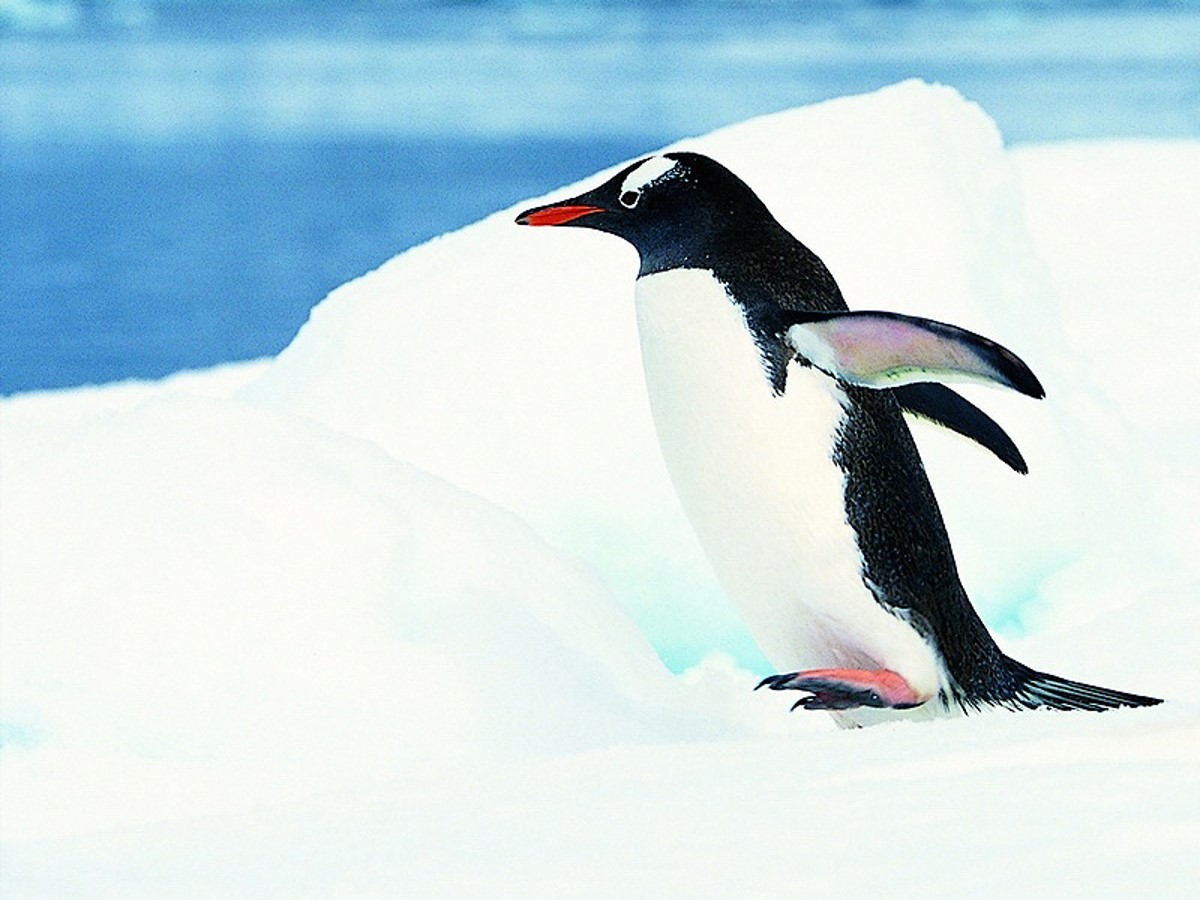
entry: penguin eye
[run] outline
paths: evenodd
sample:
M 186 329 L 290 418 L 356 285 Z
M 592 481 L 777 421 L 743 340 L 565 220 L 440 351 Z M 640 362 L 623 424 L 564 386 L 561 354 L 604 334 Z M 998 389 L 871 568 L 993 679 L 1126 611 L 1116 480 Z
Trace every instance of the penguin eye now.
M 618 199 L 623 206 L 629 209 L 635 208 L 640 199 L 641 193 L 637 191 L 628 190 L 621 193 Z

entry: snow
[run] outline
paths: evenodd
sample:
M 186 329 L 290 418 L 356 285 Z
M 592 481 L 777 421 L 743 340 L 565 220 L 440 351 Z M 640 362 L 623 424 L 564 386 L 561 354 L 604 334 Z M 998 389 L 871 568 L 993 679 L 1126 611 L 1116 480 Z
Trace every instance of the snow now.
M 826 717 L 786 713 L 789 698 L 749 690 L 764 664 L 721 595 L 671 492 L 650 424 L 632 309 L 633 251 L 602 234 L 514 227 L 516 207 L 411 251 L 332 293 L 279 358 L 151 383 L 15 397 L 0 403 L 0 832 L 4 897 L 762 896 L 798 891 L 817 896 L 1190 896 L 1200 875 L 1200 717 L 1197 694 L 1200 407 L 1187 396 L 1200 286 L 1200 143 L 1128 142 L 1007 148 L 986 114 L 949 89 L 914 82 L 750 121 L 679 145 L 711 154 L 744 176 L 788 226 L 828 261 L 852 305 L 940 318 L 1000 340 L 1026 358 L 1048 389 L 1046 401 L 966 388 L 1017 440 L 1032 468 L 1024 479 L 960 438 L 915 425 L 973 599 L 1013 655 L 1038 669 L 1170 699 L 1160 707 L 1092 715 L 1025 713 L 837 732 Z

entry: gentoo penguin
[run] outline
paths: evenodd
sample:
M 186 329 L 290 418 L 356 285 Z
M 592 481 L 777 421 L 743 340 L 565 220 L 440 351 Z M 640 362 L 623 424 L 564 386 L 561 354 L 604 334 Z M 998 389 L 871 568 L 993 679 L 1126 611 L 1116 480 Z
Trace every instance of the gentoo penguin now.
M 624 238 L 640 253 L 636 309 L 647 387 L 662 452 L 683 506 L 722 584 L 771 663 L 782 671 L 758 685 L 806 693 L 793 707 L 830 711 L 847 728 L 889 719 L 956 715 L 988 707 L 1098 710 L 1160 703 L 1156 699 L 1083 684 L 1032 670 L 1001 652 L 962 587 L 941 514 L 902 411 L 924 416 L 977 440 L 1019 472 L 1026 469 L 1018 451 L 997 424 L 938 381 L 991 381 L 1041 398 L 1040 382 L 1016 355 L 984 337 L 947 324 L 892 313 L 850 312 L 832 275 L 819 258 L 781 226 L 749 186 L 720 164 L 697 153 L 673 152 L 635 162 L 590 192 L 521 213 L 519 225 L 585 227 Z

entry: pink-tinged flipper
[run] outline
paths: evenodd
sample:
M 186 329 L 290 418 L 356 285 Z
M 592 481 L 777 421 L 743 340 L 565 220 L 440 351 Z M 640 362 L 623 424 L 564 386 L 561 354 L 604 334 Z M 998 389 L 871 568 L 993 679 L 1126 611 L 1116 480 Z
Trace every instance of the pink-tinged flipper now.
M 916 382 L 968 381 L 999 384 L 1036 398 L 1044 397 L 1044 389 L 1027 365 L 1009 350 L 990 339 L 946 323 L 896 313 L 855 311 L 851 312 L 789 312 L 791 323 L 783 335 L 792 349 L 818 369 L 849 384 L 882 390 Z
M 862 669 L 818 669 L 771 676 L 763 679 L 755 689 L 766 686 L 773 690 L 797 690 L 810 692 L 812 696 L 802 698 L 793 705 L 792 710 L 800 707 L 822 710 L 839 710 L 863 707 L 906 709 L 921 705 L 927 698 L 919 696 L 902 676 L 889 669 L 868 670 Z

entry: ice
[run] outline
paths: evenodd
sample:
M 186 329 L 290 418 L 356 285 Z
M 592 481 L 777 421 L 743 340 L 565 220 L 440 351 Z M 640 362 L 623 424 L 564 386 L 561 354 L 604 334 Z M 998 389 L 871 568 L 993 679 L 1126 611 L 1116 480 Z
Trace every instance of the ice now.
M 785 713 L 789 698 L 749 690 L 762 661 L 722 598 L 669 489 L 646 409 L 631 303 L 635 256 L 623 243 L 591 233 L 516 228 L 512 209 L 411 251 L 331 294 L 288 350 L 268 361 L 154 383 L 18 397 L 0 403 L 0 766 L 5 897 L 754 896 L 801 892 L 817 896 L 1189 896 L 1200 876 L 1200 679 L 1195 670 L 1200 409 L 1187 392 L 1200 282 L 1200 146 L 1193 142 L 1066 145 L 1007 150 L 989 117 L 950 89 L 914 83 L 759 119 L 679 144 L 715 156 L 750 181 L 781 219 L 828 262 L 853 305 L 941 318 L 1004 341 L 1030 363 L 1049 391 L 1044 402 L 980 388 L 969 395 L 1008 428 L 1031 465 L 1023 479 L 974 446 L 924 426 L 917 430 L 971 594 L 1012 654 L 1039 669 L 1168 698 L 1163 707 L 1089 715 L 999 713 L 940 723 L 836 732 L 825 717 Z
M 642 384 L 631 298 L 635 254 L 621 242 L 588 232 L 530 232 L 510 227 L 517 207 L 410 252 L 333 294 L 247 396 L 376 442 L 389 452 L 518 513 L 551 542 L 598 569 L 675 669 L 696 661 L 714 642 L 732 648 L 747 666 L 764 668 L 723 600 L 680 512 L 660 462 Z M 827 261 L 854 308 L 891 310 L 948 321 L 1002 341 L 1029 362 L 1050 393 L 1045 403 L 978 388 L 965 391 L 1004 425 L 1028 459 L 1032 474 L 1021 479 L 972 446 L 921 424 L 916 428 L 947 518 L 967 585 L 981 610 L 1014 632 L 1046 606 L 1045 591 L 1068 570 L 1096 564 L 1134 566 L 1148 553 L 1159 570 L 1180 561 L 1166 545 L 1101 545 L 1153 502 L 1144 483 L 1124 477 L 1126 433 L 1077 355 L 1070 353 L 1049 273 L 1025 228 L 1018 172 L 990 118 L 951 90 L 909 82 L 872 95 L 796 109 L 679 144 L 714 155 L 749 181 L 787 226 Z M 1096 598 L 1091 587 L 1078 593 L 1085 606 L 1117 607 L 1132 600 L 1118 591 Z
M 515 743 L 523 753 L 573 750 L 661 733 L 673 679 L 594 575 L 547 548 L 515 517 L 386 456 L 377 448 L 303 420 L 228 401 L 177 397 L 147 403 L 76 431 L 69 449 L 20 467 L 4 484 L 5 529 L 3 670 L 5 717 L 56 749 L 143 757 L 250 772 L 322 771 L 322 777 L 460 755 L 471 759 Z

